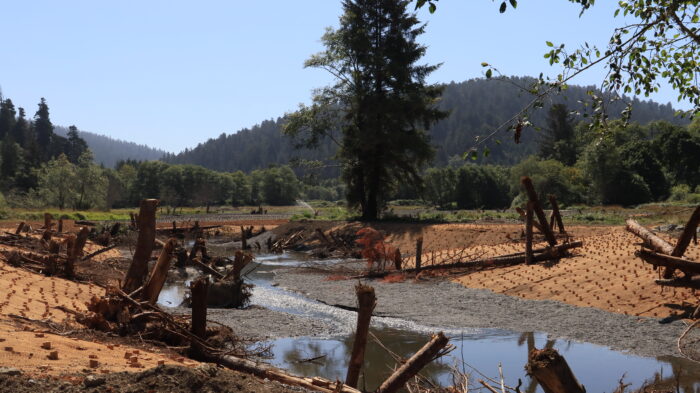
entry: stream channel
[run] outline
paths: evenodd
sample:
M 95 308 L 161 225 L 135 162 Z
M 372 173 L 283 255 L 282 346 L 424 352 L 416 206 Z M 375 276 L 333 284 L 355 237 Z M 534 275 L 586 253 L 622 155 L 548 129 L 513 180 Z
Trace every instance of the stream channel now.
M 621 378 L 630 385 L 627 391 L 660 381 L 659 387 L 674 388 L 678 385 L 680 392 L 700 392 L 700 364 L 680 357 L 642 357 L 609 349 L 602 346 L 552 337 L 545 333 L 535 332 L 520 333 L 506 330 L 473 328 L 466 326 L 461 329 L 448 328 L 442 329 L 398 318 L 374 316 L 371 331 L 389 350 L 406 359 L 429 340 L 431 333 L 441 330 L 450 337 L 450 343 L 456 347 L 451 353 L 426 367 L 420 375 L 444 386 L 453 385 L 453 369 L 471 374 L 470 385 L 478 379 L 499 379 L 499 363 L 502 367 L 505 384 L 514 388 L 522 379 L 521 392 L 539 392 L 543 391 L 524 372 L 529 348 L 553 347 L 563 355 L 579 380 L 589 392 L 614 392 Z M 250 304 L 278 312 L 314 319 L 334 327 L 329 334 L 312 337 L 281 337 L 270 340 L 272 357 L 268 362 L 298 375 L 313 376 L 344 380 L 347 364 L 352 346 L 352 333 L 356 320 L 355 312 L 332 306 L 274 285 L 274 274 L 283 274 L 285 269 L 303 266 L 309 259 L 304 253 L 285 253 L 280 255 L 260 254 L 256 257 L 254 270 L 246 276 L 255 286 Z M 390 354 L 370 338 L 365 355 L 365 364 L 359 387 L 374 390 L 390 373 L 396 363 Z M 160 294 L 159 304 L 171 307 L 180 303 L 186 294 L 189 280 L 195 276 L 189 276 L 187 281 L 167 285 Z M 321 263 L 336 263 L 340 261 L 329 260 Z

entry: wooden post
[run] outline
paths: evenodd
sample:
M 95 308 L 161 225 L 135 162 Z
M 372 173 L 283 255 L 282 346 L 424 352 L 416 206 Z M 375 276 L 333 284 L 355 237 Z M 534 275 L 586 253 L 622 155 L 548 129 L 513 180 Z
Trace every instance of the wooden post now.
M 394 263 L 394 266 L 397 271 L 400 271 L 402 266 L 402 256 L 399 248 L 396 248 L 393 254 L 392 259 Z
M 423 241 L 423 237 L 421 235 L 416 241 L 416 248 L 415 263 L 415 267 L 416 271 L 420 271 L 421 267 Z
M 385 380 L 377 390 L 376 393 L 393 393 L 399 391 L 409 379 L 416 375 L 422 368 L 436 357 L 440 351 L 448 344 L 449 340 L 442 332 L 432 336 L 432 339 L 426 344 L 391 375 L 387 380 Z
M 74 266 L 76 258 L 73 253 L 75 248 L 76 238 L 76 234 L 69 234 L 64 241 L 66 245 L 67 257 L 64 267 L 64 273 L 66 277 L 71 278 L 74 276 L 75 271 Z
M 76 259 L 83 256 L 83 250 L 86 243 L 88 239 L 89 231 L 88 227 L 81 227 L 81 228 L 77 235 L 73 253 Z
M 559 233 L 562 234 L 566 233 L 565 230 L 563 222 L 556 197 L 553 195 L 549 195 L 549 198 L 550 204 L 553 210 L 553 214 L 556 220 L 557 225 L 559 229 Z
M 159 201 L 156 199 L 146 199 L 141 201 L 139 217 L 140 222 L 138 223 L 139 231 L 136 247 L 132 262 L 126 275 L 122 289 L 127 293 L 131 293 L 142 285 L 148 273 L 148 263 L 155 243 L 156 211 Z
M 176 221 L 172 221 L 172 233 L 175 234 L 177 230 L 177 228 Z
M 173 252 L 177 244 L 177 240 L 170 238 L 165 244 L 149 278 L 145 285 L 143 290 L 141 293 L 141 298 L 147 301 L 151 304 L 155 304 L 166 280 L 168 271 L 169 270 Z
M 53 217 L 50 213 L 46 212 L 48 213 L 44 213 L 44 224 L 43 228 L 46 229 L 51 229 L 52 225 L 53 227 L 53 221 L 52 223 Z
M 682 257 L 687 249 L 693 237 L 697 235 L 696 230 L 700 221 L 700 205 L 694 211 L 686 225 L 675 247 L 670 255 L 676 257 Z M 662 276 L 667 279 L 672 277 L 674 272 L 674 268 L 667 267 Z
M 555 246 L 557 243 L 555 238 L 549 226 L 545 215 L 540 203 L 536 192 L 532 183 L 532 180 L 526 176 L 521 177 L 521 182 L 527 193 L 529 200 L 534 203 L 533 207 L 534 211 L 538 218 L 539 223 L 541 227 L 540 230 L 542 230 L 550 246 Z
M 372 313 L 376 305 L 376 295 L 373 287 L 361 284 L 357 284 L 355 288 L 358 301 L 358 310 L 356 330 L 349 364 L 345 384 L 351 387 L 356 388 L 364 360 L 364 356 Z
M 192 318 L 191 329 L 192 333 L 201 339 L 206 339 L 206 327 L 207 305 L 207 299 L 209 284 L 209 280 L 207 276 L 201 277 L 191 283 L 190 287 L 192 303 Z
M 527 204 L 526 217 L 526 264 L 532 264 L 534 255 L 533 252 L 533 213 L 533 204 L 530 200 Z
M 243 226 L 240 226 L 241 234 L 241 246 L 242 250 L 244 250 L 248 249 L 247 243 L 246 232 Z
M 58 233 L 62 233 L 63 231 L 63 219 L 61 218 L 59 218 L 58 222 L 58 226 L 57 231 Z
M 15 234 L 17 235 L 21 234 L 22 230 L 24 229 L 25 223 L 26 222 L 20 222 L 20 223 L 16 229 Z
M 585 389 L 577 380 L 564 358 L 554 349 L 542 349 L 544 350 L 533 349 L 529 354 L 526 369 L 528 374 L 535 378 L 545 393 L 585 393 Z
M 224 276 L 223 280 L 227 280 L 240 281 L 241 277 L 242 270 L 251 262 L 253 258 L 251 254 L 245 253 L 239 249 L 235 254 L 233 266 L 231 270 Z
M 550 214 L 549 223 L 549 227 L 551 231 L 554 231 L 555 221 L 555 216 L 553 210 Z

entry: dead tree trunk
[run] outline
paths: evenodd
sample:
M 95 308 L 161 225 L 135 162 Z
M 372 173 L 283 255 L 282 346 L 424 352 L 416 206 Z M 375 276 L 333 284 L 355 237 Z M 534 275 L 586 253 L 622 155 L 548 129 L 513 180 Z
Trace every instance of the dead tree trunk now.
M 416 250 L 415 263 L 415 267 L 416 271 L 420 271 L 421 269 L 423 242 L 423 238 L 421 235 L 416 241 Z
M 559 233 L 562 234 L 566 233 L 565 230 L 563 222 L 556 197 L 553 195 L 549 195 L 549 198 L 550 204 L 553 210 L 553 214 L 555 218 L 557 226 L 558 226 Z
M 52 223 L 53 217 L 50 213 L 44 213 L 44 224 L 43 228 L 48 230 L 49 228 L 50 230 L 53 225 L 53 221 Z
M 533 246 L 533 204 L 530 200 L 527 204 L 526 217 L 526 263 L 531 265 L 534 261 Z
M 159 200 L 153 199 L 146 199 L 141 201 L 140 206 L 138 227 L 139 231 L 136 247 L 132 262 L 127 273 L 122 289 L 127 293 L 131 293 L 142 285 L 148 273 L 148 263 L 155 243 L 156 213 Z
M 364 360 L 364 356 L 372 313 L 376 305 L 376 298 L 374 288 L 363 284 L 358 284 L 355 288 L 358 301 L 358 310 L 356 330 L 354 341 L 346 378 L 346 385 L 356 388 Z
M 191 330 L 193 334 L 202 339 L 206 339 L 206 327 L 207 301 L 209 282 L 208 277 L 202 277 L 192 282 L 190 287 L 192 300 L 192 319 Z
M 542 349 L 544 350 L 533 349 L 529 354 L 526 369 L 529 375 L 535 378 L 539 384 L 546 393 L 585 393 L 585 389 L 577 380 L 564 358 L 555 349 Z
M 532 181 L 529 177 L 525 176 L 521 178 L 521 182 L 527 193 L 529 200 L 534 203 L 533 207 L 534 211 L 538 218 L 539 223 L 545 237 L 550 246 L 555 246 L 557 243 L 555 238 L 548 224 L 546 217 L 539 201 L 538 196 L 534 188 Z
M 177 240 L 170 238 L 165 244 L 149 278 L 145 285 L 143 290 L 141 293 L 141 298 L 147 301 L 151 304 L 155 304 L 166 280 L 168 271 L 169 270 L 173 252 L 177 244 Z
M 417 352 L 400 367 L 386 380 L 385 380 L 377 390 L 376 393 L 393 393 L 399 391 L 409 379 L 416 375 L 425 365 L 434 360 L 441 350 L 448 344 L 449 340 L 442 332 L 432 336 L 432 339 Z

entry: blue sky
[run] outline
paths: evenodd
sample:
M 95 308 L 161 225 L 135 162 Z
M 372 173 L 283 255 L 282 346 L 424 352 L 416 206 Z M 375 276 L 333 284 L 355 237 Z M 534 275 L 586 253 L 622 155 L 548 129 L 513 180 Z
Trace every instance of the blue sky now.
M 323 71 L 303 68 L 304 59 L 322 49 L 319 40 L 326 26 L 336 26 L 342 8 L 339 0 L 182 1 L 178 0 L 139 1 L 125 0 L 116 2 L 35 0 L 3 2 L 1 8 L 4 37 L 0 67 L 0 85 L 4 95 L 33 115 L 40 97 L 46 97 L 54 124 L 67 126 L 75 123 L 78 128 L 173 151 L 179 151 L 222 133 L 231 133 L 293 110 L 301 103 L 309 102 L 311 89 L 328 84 L 332 80 Z M 499 1 L 481 0 L 441 0 L 436 14 L 420 11 L 421 20 L 428 22 L 427 32 L 420 39 L 428 48 L 425 62 L 444 64 L 431 78 L 431 82 L 461 81 L 482 76 L 481 62 L 490 62 L 506 75 L 556 75 L 558 69 L 551 67 L 543 57 L 547 40 L 573 47 L 585 41 L 603 46 L 620 20 L 612 18 L 614 1 L 600 2 L 580 19 L 578 6 L 563 0 L 521 0 L 517 9 L 499 15 Z M 598 84 L 603 76 L 603 69 L 595 69 L 571 82 L 584 85 Z M 677 104 L 673 90 L 665 89 L 653 99 L 687 109 L 687 104 Z

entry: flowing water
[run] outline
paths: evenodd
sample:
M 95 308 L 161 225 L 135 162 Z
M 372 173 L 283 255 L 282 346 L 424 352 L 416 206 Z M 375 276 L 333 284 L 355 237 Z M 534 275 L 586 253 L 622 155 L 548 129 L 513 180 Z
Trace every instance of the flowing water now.
M 423 376 L 444 386 L 453 384 L 453 369 L 471 374 L 471 380 L 492 378 L 499 379 L 499 363 L 502 367 L 505 384 L 514 387 L 521 381 L 521 392 L 541 392 L 540 388 L 525 375 L 524 367 L 529 349 L 534 348 L 553 347 L 563 355 L 580 381 L 589 392 L 614 392 L 622 378 L 634 388 L 657 381 L 663 381 L 661 385 L 667 387 L 679 386 L 681 392 L 700 392 L 700 364 L 678 357 L 639 357 L 592 344 L 556 339 L 537 332 L 519 333 L 494 329 L 442 329 L 456 348 L 448 355 L 426 367 L 422 372 Z M 344 379 L 352 344 L 352 332 L 357 317 L 354 312 L 327 305 L 299 294 L 276 287 L 272 283 L 273 272 L 281 267 L 299 266 L 308 263 L 303 254 L 284 254 L 280 255 L 259 255 L 256 260 L 260 264 L 248 276 L 255 285 L 251 303 L 273 310 L 322 320 L 337 327 L 342 334 L 334 337 L 314 338 L 306 337 L 282 338 L 271 341 L 273 357 L 271 363 L 299 375 L 320 376 L 331 379 Z M 371 332 L 394 354 L 406 359 L 430 339 L 430 334 L 438 329 L 398 318 L 373 317 Z M 389 375 L 396 362 L 386 350 L 370 338 L 366 351 L 364 373 L 359 384 L 373 390 Z M 186 291 L 182 285 L 165 287 L 158 302 L 170 306 L 179 304 Z M 323 263 L 332 264 L 340 261 L 331 260 Z

